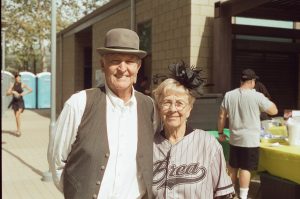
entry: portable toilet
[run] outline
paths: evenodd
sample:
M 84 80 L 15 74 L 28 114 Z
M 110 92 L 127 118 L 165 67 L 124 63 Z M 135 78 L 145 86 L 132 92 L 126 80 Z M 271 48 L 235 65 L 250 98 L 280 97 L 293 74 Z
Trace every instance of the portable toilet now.
M 1 90 L 2 96 L 2 116 L 4 113 L 8 108 L 8 106 L 12 99 L 12 96 L 6 96 L 6 93 L 10 86 L 14 81 L 14 77 L 10 72 L 1 70 L 1 80 L 2 92 Z
M 30 109 L 35 109 L 36 107 L 36 77 L 33 73 L 29 72 L 20 72 L 22 84 L 23 83 L 25 84 L 32 89 L 32 92 L 28 94 L 23 97 L 25 105 L 25 108 Z
M 37 108 L 51 108 L 51 73 L 49 72 L 43 72 L 36 75 L 37 79 Z

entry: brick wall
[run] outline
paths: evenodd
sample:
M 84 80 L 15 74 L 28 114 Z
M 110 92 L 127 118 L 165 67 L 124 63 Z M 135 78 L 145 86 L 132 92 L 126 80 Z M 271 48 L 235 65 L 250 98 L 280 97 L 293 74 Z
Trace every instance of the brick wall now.
M 192 3 L 191 8 L 190 44 L 190 52 L 191 50 L 190 59 L 190 63 L 197 66 L 202 68 L 202 73 L 203 77 L 207 78 L 207 82 L 210 83 L 212 80 L 213 55 L 213 26 L 214 10 L 214 6 L 215 0 L 191 0 Z M 210 90 L 204 87 L 203 92 L 210 92 Z
M 213 26 L 214 4 L 214 0 L 167 0 L 163 1 L 155 0 L 151 1 L 147 0 L 141 0 L 137 2 L 136 11 L 137 24 L 142 22 L 151 20 L 152 24 L 152 74 L 168 74 L 169 72 L 167 66 L 172 63 L 183 60 L 189 64 L 199 66 L 204 69 L 203 75 L 211 79 L 212 55 Z

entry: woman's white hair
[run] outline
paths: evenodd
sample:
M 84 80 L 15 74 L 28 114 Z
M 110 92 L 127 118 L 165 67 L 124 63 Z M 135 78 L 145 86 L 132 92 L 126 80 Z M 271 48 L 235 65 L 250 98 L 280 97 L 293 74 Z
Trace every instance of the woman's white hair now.
M 156 103 L 158 105 L 169 91 L 174 91 L 178 93 L 185 94 L 188 96 L 188 99 L 190 107 L 192 108 L 195 101 L 195 97 L 191 95 L 191 94 L 190 90 L 186 88 L 176 80 L 172 78 L 168 78 L 162 82 L 161 83 L 157 88 L 153 90 L 153 96 Z

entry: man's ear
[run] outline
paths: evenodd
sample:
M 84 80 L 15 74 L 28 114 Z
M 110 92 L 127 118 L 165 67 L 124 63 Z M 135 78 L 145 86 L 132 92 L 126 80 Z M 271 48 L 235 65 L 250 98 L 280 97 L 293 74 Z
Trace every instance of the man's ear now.
M 141 67 L 142 61 L 140 60 L 138 64 L 138 71 Z
M 103 73 L 104 71 L 104 62 L 102 57 L 100 60 L 100 67 L 102 71 Z
M 141 62 L 142 64 L 141 60 L 140 60 L 137 67 L 137 72 L 134 78 L 134 85 L 137 81 L 137 77 L 139 70 L 141 67 Z

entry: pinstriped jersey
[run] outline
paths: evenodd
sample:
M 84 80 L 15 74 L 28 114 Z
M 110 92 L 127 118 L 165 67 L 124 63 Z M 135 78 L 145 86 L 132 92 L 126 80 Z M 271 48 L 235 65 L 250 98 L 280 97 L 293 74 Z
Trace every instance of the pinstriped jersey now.
M 154 140 L 154 151 L 153 156 L 154 160 L 153 171 L 153 193 L 155 198 L 160 199 L 212 199 L 218 196 L 226 195 L 234 192 L 232 182 L 226 171 L 226 164 L 222 147 L 215 137 L 204 131 L 199 129 L 195 130 L 187 129 L 187 134 L 180 141 L 175 144 L 171 144 L 163 135 L 163 132 L 156 134 Z

